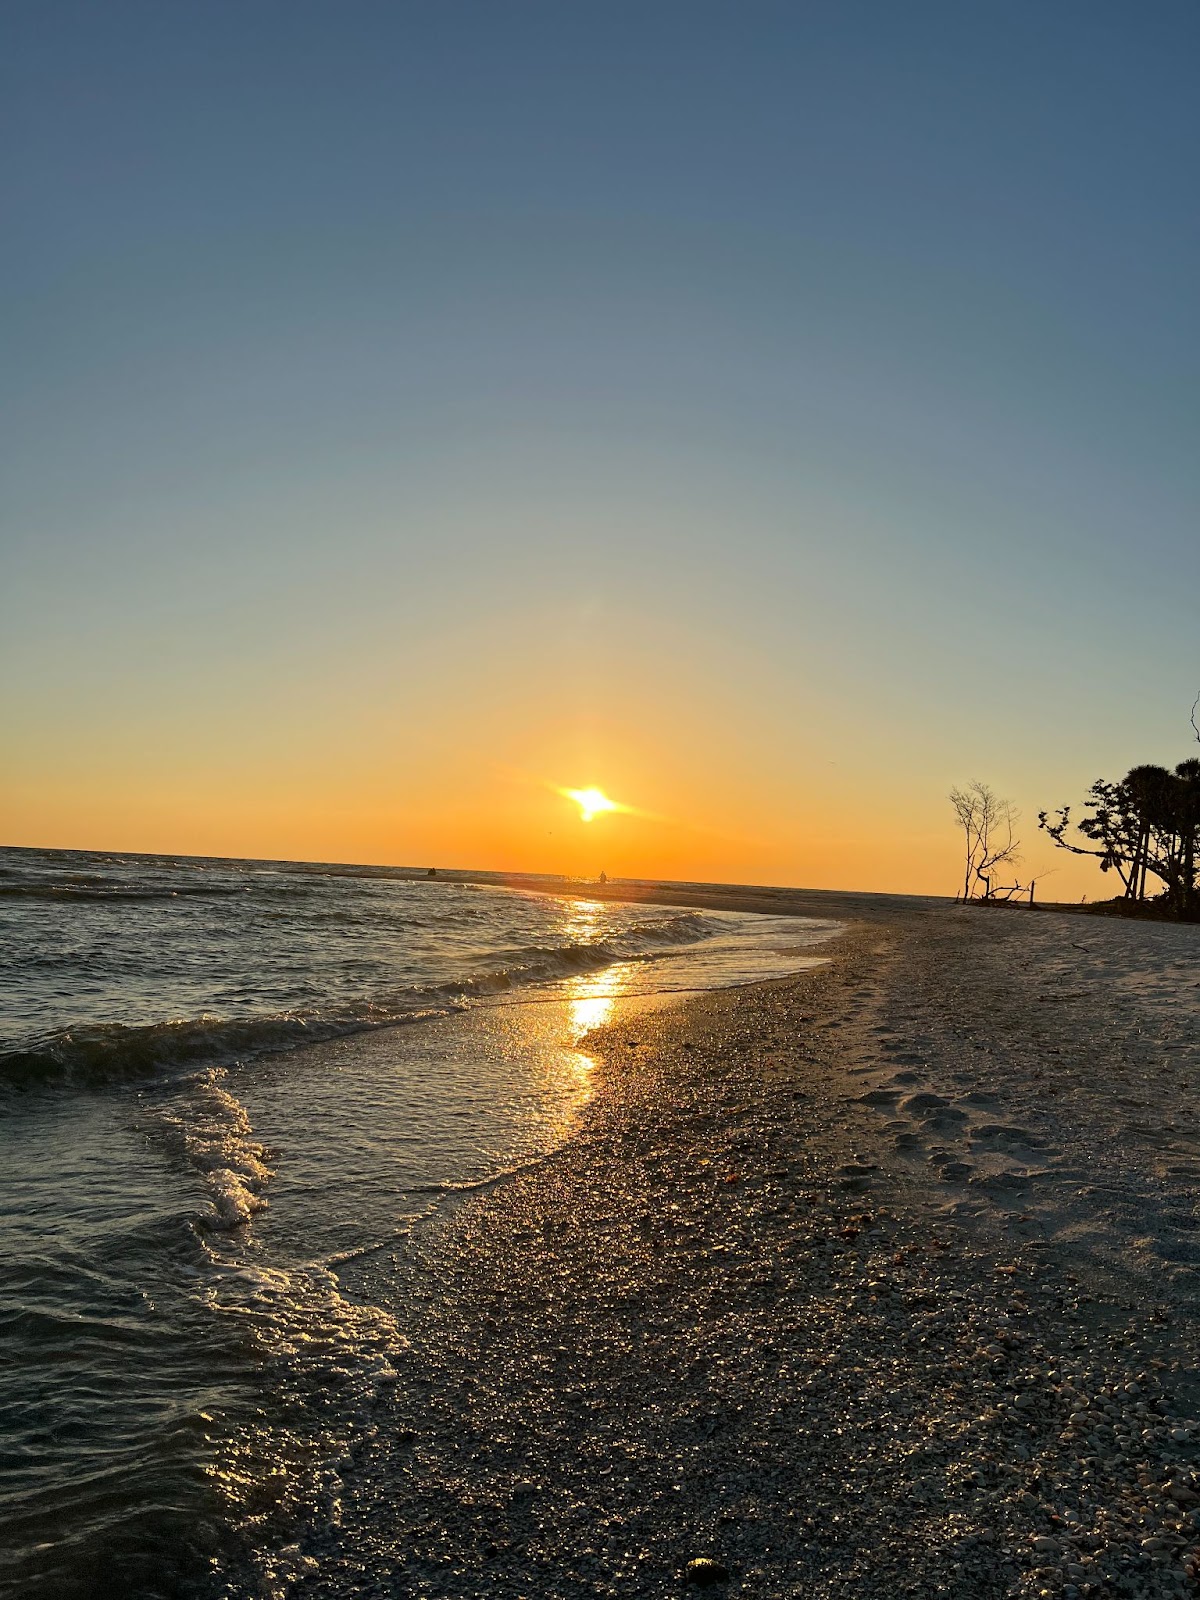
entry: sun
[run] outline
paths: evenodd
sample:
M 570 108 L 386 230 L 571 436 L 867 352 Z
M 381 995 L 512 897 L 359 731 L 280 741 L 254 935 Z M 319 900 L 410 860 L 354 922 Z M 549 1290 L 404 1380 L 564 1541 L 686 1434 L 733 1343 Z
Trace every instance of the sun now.
M 611 800 L 599 788 L 592 787 L 584 789 L 564 789 L 560 791 L 565 797 L 573 801 L 580 807 L 581 819 L 585 823 L 590 822 L 598 815 L 608 812 L 614 812 L 620 809 L 618 803 Z
M 650 814 L 630 805 L 612 799 L 599 787 L 571 788 L 549 783 L 549 788 L 560 797 L 578 806 L 581 822 L 588 823 L 605 814 L 623 814 L 644 817 Z

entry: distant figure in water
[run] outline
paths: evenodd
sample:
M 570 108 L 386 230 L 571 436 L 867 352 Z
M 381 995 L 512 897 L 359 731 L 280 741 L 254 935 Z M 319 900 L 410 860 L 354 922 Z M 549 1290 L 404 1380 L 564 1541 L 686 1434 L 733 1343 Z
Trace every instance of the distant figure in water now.
M 601 871 L 599 878 L 600 885 L 604 885 L 608 882 L 606 872 Z
M 427 872 L 427 878 L 433 878 L 437 876 L 437 868 L 431 867 Z

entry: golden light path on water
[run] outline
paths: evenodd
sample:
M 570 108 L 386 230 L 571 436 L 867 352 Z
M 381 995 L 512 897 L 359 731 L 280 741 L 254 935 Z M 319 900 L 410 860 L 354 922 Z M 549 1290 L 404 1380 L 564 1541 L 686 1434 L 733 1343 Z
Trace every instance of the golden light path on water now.
M 578 1046 L 590 1032 L 604 1025 L 611 1019 L 616 999 L 624 992 L 628 982 L 628 964 L 615 964 L 597 974 L 582 975 L 568 980 L 568 1026 L 580 1074 L 585 1076 L 594 1070 L 596 1061 Z M 583 900 L 570 903 L 566 932 L 572 941 L 586 942 L 599 931 L 604 911 L 602 903 Z
M 577 1044 L 590 1032 L 610 1021 L 615 1001 L 624 990 L 625 976 L 623 968 L 614 966 L 596 977 L 572 980 L 572 986 L 584 992 L 574 993 L 570 1000 L 570 1024 L 573 1038 Z M 590 1057 L 584 1056 L 590 1068 L 593 1064 Z

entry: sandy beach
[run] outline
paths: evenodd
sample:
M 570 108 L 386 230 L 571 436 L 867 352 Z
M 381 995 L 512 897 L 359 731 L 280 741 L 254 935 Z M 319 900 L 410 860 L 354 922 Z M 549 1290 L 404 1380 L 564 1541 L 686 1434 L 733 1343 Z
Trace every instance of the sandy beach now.
M 824 894 L 791 897 L 794 910 L 846 920 L 825 967 L 795 978 L 648 1009 L 630 1003 L 588 1045 L 598 1062 L 598 1088 L 578 1135 L 549 1159 L 467 1200 L 412 1242 L 404 1284 L 410 1347 L 376 1429 L 338 1465 L 319 1530 L 263 1567 L 263 1591 L 300 1596 L 668 1596 L 696 1587 L 749 1596 L 1172 1596 L 1191 1592 L 1200 1528 L 1196 1365 L 1200 1304 L 1200 1169 L 1192 1117 L 1200 1063 L 1200 930 Z

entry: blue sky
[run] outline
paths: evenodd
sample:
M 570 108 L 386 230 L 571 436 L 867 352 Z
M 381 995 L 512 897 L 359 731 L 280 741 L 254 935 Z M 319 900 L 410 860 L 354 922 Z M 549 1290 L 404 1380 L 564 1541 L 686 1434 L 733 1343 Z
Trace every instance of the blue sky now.
M 903 828 L 940 829 L 946 784 L 978 774 L 1036 810 L 1140 759 L 1179 760 L 1199 674 L 1196 438 L 1200 16 L 1192 5 L 117 4 L 6 8 L 0 170 L 4 205 L 0 648 L 15 778 L 8 833 L 25 841 L 52 812 L 55 843 L 85 842 L 88 802 L 173 769 L 186 789 L 198 740 L 230 779 L 260 789 L 286 738 L 343 743 L 353 721 L 359 774 L 371 770 L 370 741 L 423 729 L 411 771 L 388 766 L 398 817 L 425 815 L 440 765 L 461 778 L 437 731 L 458 725 L 491 764 L 508 748 L 545 760 L 531 705 L 557 728 L 598 718 L 645 742 L 674 727 L 688 773 L 706 715 L 738 723 L 745 794 L 781 879 L 814 882 L 839 852 L 809 844 L 884 772 Z M 194 827 L 167 787 L 144 837 L 187 849 Z M 88 769 L 76 838 L 61 794 L 81 758 Z M 795 839 L 786 820 L 798 792 L 824 796 Z

